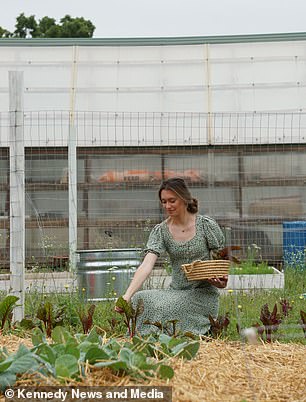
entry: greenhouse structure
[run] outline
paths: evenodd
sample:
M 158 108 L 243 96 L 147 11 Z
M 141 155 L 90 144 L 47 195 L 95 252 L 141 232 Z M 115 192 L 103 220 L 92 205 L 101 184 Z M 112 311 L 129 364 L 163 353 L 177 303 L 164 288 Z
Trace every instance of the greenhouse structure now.
M 173 176 L 183 176 L 199 200 L 201 213 L 214 217 L 225 230 L 228 244 L 242 244 L 245 256 L 253 243 L 257 245 L 261 258 L 279 266 L 292 245 L 304 248 L 306 240 L 305 212 L 306 201 L 306 34 L 282 34 L 176 38 L 94 39 L 0 39 L 0 267 L 6 269 L 10 263 L 30 265 L 46 259 L 56 269 L 69 262 L 73 268 L 77 250 L 129 247 L 142 247 L 152 226 L 163 218 L 156 191 L 162 179 Z

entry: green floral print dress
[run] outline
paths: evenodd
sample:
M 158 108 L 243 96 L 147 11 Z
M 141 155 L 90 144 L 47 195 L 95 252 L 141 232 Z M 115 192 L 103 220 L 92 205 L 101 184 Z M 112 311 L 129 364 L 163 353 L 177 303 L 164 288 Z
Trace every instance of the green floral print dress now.
M 219 290 L 206 281 L 188 281 L 181 267 L 182 264 L 189 263 L 195 260 L 205 260 L 210 259 L 210 251 L 219 249 L 224 247 L 224 237 L 222 231 L 213 218 L 201 215 L 196 215 L 196 232 L 194 237 L 187 241 L 178 241 L 174 240 L 165 221 L 155 226 L 151 232 L 144 253 L 150 252 L 159 256 L 163 253 L 168 253 L 172 269 L 172 280 L 169 289 L 158 289 L 137 291 L 131 300 L 135 307 L 138 300 L 142 299 L 144 303 L 144 313 L 138 317 L 137 330 L 141 335 L 158 332 L 158 328 L 152 325 L 144 324 L 144 321 L 159 322 L 164 326 L 168 320 L 177 320 L 176 329 L 185 332 L 190 331 L 195 334 L 204 334 L 210 329 L 209 314 L 216 319 L 219 303 Z

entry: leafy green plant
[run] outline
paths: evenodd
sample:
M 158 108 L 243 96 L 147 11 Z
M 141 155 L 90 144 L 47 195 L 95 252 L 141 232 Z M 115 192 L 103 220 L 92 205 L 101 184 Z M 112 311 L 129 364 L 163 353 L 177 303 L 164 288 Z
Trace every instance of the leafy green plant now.
M 169 335 L 169 336 L 173 336 L 175 337 L 177 336 L 179 332 L 177 330 L 176 326 L 179 321 L 180 320 L 173 319 L 175 320 L 169 320 L 164 323 L 158 322 L 152 322 L 148 320 L 144 321 L 143 325 L 150 325 L 154 326 L 158 328 L 160 332 L 163 332 Z
M 0 390 L 2 391 L 9 386 L 13 386 L 16 381 L 18 375 L 26 373 L 31 373 L 41 370 L 41 364 L 38 358 L 25 346 L 22 343 L 16 353 L 10 354 L 8 352 L 5 348 L 0 351 Z
M 83 333 L 86 334 L 89 332 L 93 325 L 93 316 L 96 306 L 97 305 L 91 304 L 88 308 L 83 306 L 77 312 L 81 322 L 82 323 Z
M 289 310 L 290 312 L 293 308 L 288 299 L 281 299 L 279 303 L 280 303 L 282 311 L 283 316 L 286 317 L 289 315 Z
M 11 295 L 7 295 L 0 303 L 0 320 L 1 324 L 0 325 L 0 329 L 3 330 L 6 323 L 8 323 L 9 327 L 11 326 L 12 317 L 12 313 L 14 308 L 16 304 L 19 299 L 18 297 Z
M 144 304 L 142 299 L 138 300 L 136 308 L 134 309 L 131 302 L 127 302 L 121 295 L 117 300 L 116 305 L 117 308 L 122 311 L 122 312 L 124 316 L 124 321 L 127 328 L 130 336 L 131 338 L 135 336 L 137 319 L 143 312 L 144 310 Z
M 52 343 L 48 342 L 44 333 L 38 328 L 34 329 L 32 337 L 33 348 L 29 349 L 22 344 L 16 353 L 10 354 L 4 349 L 0 351 L 0 383 L 3 389 L 8 386 L 13 386 L 18 376 L 25 373 L 38 372 L 46 376 L 51 376 L 63 381 L 68 378 L 77 379 L 86 376 L 85 365 L 103 368 L 107 367 L 111 369 L 118 375 L 128 375 L 134 378 L 148 379 L 157 376 L 163 379 L 173 378 L 174 372 L 167 362 L 169 357 L 177 357 L 189 360 L 195 357 L 199 348 L 199 341 L 190 341 L 187 337 L 176 338 L 161 333 L 158 337 L 150 336 L 145 339 L 134 336 L 130 342 L 124 341 L 120 342 L 115 337 L 106 341 L 102 339 L 95 327 L 87 334 L 77 334 L 73 336 L 64 328 L 56 326 L 51 334 Z
M 97 367 L 108 367 L 120 375 L 127 374 L 135 378 L 140 378 L 145 379 L 153 377 L 157 374 L 160 378 L 169 379 L 173 377 L 174 373 L 173 369 L 165 363 L 156 361 L 155 359 L 150 356 L 147 356 L 145 352 L 141 351 L 133 350 L 133 345 L 126 343 L 119 351 L 117 355 L 113 359 L 109 359 L 110 355 L 106 355 L 105 357 L 108 357 L 108 360 L 95 363 L 94 366 Z
M 262 306 L 261 310 L 260 319 L 263 324 L 263 328 L 260 324 L 257 323 L 252 326 L 258 329 L 256 330 L 263 340 L 264 339 L 264 335 L 265 333 L 266 341 L 268 342 L 272 342 L 272 334 L 276 332 L 282 320 L 281 320 L 280 316 L 277 311 L 277 306 L 276 302 L 273 309 L 271 313 L 269 309 L 267 302 L 266 304 Z
M 62 325 L 64 316 L 64 309 L 57 309 L 51 302 L 47 301 L 40 305 L 37 311 L 36 317 L 43 322 L 46 333 L 49 338 L 54 327 L 58 325 Z
M 154 354 L 158 356 L 166 355 L 167 356 L 185 358 L 183 359 L 189 360 L 193 359 L 197 353 L 199 349 L 200 345 L 199 341 L 193 341 L 195 340 L 190 341 L 185 335 L 179 337 L 175 337 L 167 335 L 162 333 L 157 336 L 156 341 L 153 345 L 154 345 Z
M 302 328 L 304 333 L 304 337 L 306 338 L 306 311 L 305 313 L 302 309 L 300 312 L 301 321 L 300 319 L 300 324 Z
M 112 318 L 107 320 L 110 327 L 111 331 L 115 331 L 115 330 L 120 322 L 120 321 L 113 317 Z
M 226 334 L 228 326 L 229 326 L 230 322 L 229 318 L 229 314 L 228 312 L 223 316 L 218 316 L 215 320 L 210 314 L 209 317 L 208 316 L 211 325 L 210 330 L 213 337 L 216 338 L 220 337 L 222 334 Z
M 227 260 L 231 261 L 237 264 L 240 264 L 240 259 L 239 259 L 232 254 L 233 251 L 241 250 L 241 247 L 239 246 L 227 246 L 229 247 L 224 247 L 223 249 L 215 251 L 212 252 L 212 258 L 218 260 L 218 259 Z
M 272 267 L 269 267 L 267 263 L 263 262 L 256 264 L 254 262 L 246 261 L 247 262 L 242 262 L 240 266 L 231 266 L 230 269 L 230 274 L 233 275 L 249 275 L 268 274 L 273 274 L 275 273 Z
M 33 318 L 24 317 L 20 322 L 16 323 L 16 328 L 20 328 L 24 330 L 31 330 L 37 327 L 41 327 L 41 323 L 43 323 L 37 317 Z
M 262 261 L 261 248 L 257 244 L 253 243 L 247 247 L 247 261 L 254 265 L 257 261 L 258 262 Z

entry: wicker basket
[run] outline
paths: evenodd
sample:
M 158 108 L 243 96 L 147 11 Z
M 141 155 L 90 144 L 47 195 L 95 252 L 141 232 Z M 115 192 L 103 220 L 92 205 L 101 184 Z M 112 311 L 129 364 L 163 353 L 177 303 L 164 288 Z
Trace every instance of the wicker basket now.
M 189 264 L 184 264 L 181 266 L 185 273 L 187 278 L 189 281 L 200 280 L 205 280 L 213 278 L 226 276 L 229 273 L 230 261 L 226 260 L 207 260 L 205 261 L 197 260 Z

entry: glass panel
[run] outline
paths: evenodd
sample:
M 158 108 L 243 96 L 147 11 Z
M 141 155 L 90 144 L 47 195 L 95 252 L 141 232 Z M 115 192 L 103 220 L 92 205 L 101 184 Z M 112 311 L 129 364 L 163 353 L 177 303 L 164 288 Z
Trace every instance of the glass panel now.
M 212 175 L 215 181 L 238 181 L 239 174 L 239 170 L 238 166 L 239 164 L 239 160 L 237 154 L 219 153 L 215 153 L 217 154 L 213 154 L 212 163 Z
M 0 184 L 8 184 L 8 180 L 9 174 L 8 176 L 9 171 L 9 167 L 8 156 L 6 155 L 1 155 L 1 152 L 0 154 Z
M 193 188 L 192 193 L 199 202 L 199 211 L 201 214 L 208 215 L 216 219 L 227 218 L 237 218 L 239 213 L 237 202 L 237 193 L 236 189 L 224 187 L 212 187 L 210 188 Z
M 89 211 L 88 215 L 90 219 L 104 219 L 110 221 L 126 221 L 138 219 L 141 220 L 151 218 L 157 218 L 159 214 L 159 204 L 156 195 L 156 191 L 144 189 L 143 190 L 135 189 L 129 191 L 120 189 L 116 190 L 106 190 L 102 189 L 100 190 L 90 190 L 88 195 L 89 199 Z
M 51 183 L 68 184 L 68 158 L 67 149 L 62 152 L 58 152 L 56 148 L 52 148 L 48 150 L 44 149 L 28 149 L 26 152 L 25 169 L 26 183 L 45 183 L 43 184 Z
M 124 155 L 111 155 L 91 154 L 86 157 L 85 155 L 80 153 L 79 159 L 83 159 L 82 164 L 88 168 L 87 182 L 93 183 L 110 184 L 134 183 L 141 184 L 150 184 L 160 181 L 161 158 L 157 155 L 137 155 L 137 150 L 135 150 L 135 155 L 128 156 Z M 83 174 L 79 169 L 78 183 L 86 182 L 85 173 Z
M 302 176 L 306 176 L 306 156 L 305 152 L 268 152 L 268 153 L 248 155 L 244 157 L 244 171 L 246 179 L 250 180 L 267 179 L 277 178 L 281 180 L 288 178 L 298 178 Z
M 298 217 L 304 215 L 306 208 L 306 189 L 304 188 L 293 186 L 261 186 L 255 187 L 246 187 L 242 189 L 242 197 L 243 201 L 242 203 L 243 215 L 246 216 L 266 217 L 268 219 L 271 217 L 280 217 L 284 219 Z
M 272 262 L 274 264 L 282 261 L 283 250 L 282 247 L 282 225 L 263 225 L 243 223 L 236 222 L 238 223 L 228 225 L 227 236 L 228 243 L 232 245 L 238 245 L 242 247 L 242 250 L 238 252 L 243 258 L 250 259 L 268 261 Z
M 26 217 L 32 217 L 35 219 L 53 219 L 68 218 L 68 191 L 43 191 L 38 189 L 37 191 L 27 191 L 26 196 Z
M 175 176 L 179 176 L 184 178 L 188 183 L 195 183 L 199 184 L 207 182 L 209 175 L 208 156 L 207 154 L 201 155 L 193 155 L 175 154 L 170 155 L 165 155 L 164 159 L 165 161 L 165 166 L 164 175 L 165 179 Z

